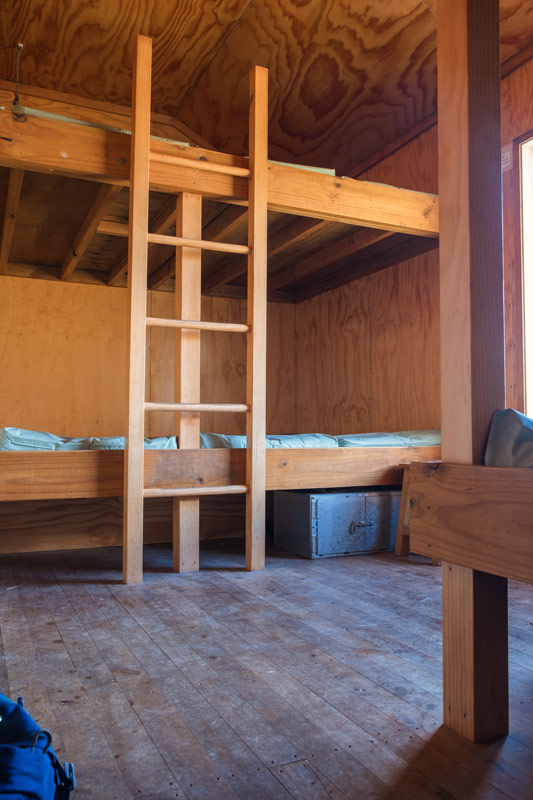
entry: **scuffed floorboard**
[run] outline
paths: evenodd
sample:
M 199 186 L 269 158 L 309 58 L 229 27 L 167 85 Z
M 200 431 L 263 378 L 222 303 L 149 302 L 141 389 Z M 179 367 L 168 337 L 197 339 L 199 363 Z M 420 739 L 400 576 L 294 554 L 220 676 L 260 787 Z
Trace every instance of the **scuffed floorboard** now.
M 146 547 L 144 584 L 124 587 L 120 581 L 120 548 L 0 557 L 0 684 L 5 694 L 24 697 L 26 708 L 52 733 L 59 758 L 74 761 L 78 778 L 77 800 L 310 800 L 376 799 L 531 800 L 533 793 L 533 587 L 510 585 L 511 736 L 484 747 L 470 744 L 441 726 L 440 569 L 415 558 L 397 560 L 390 554 L 307 561 L 271 550 L 265 572 L 245 573 L 239 541 L 205 543 L 199 574 L 173 574 L 168 546 Z

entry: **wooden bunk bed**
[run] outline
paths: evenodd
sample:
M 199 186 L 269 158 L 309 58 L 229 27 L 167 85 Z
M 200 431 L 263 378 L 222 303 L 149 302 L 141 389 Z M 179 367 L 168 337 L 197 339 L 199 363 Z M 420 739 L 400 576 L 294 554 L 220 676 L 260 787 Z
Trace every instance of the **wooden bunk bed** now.
M 255 69 L 251 77 L 250 160 L 200 148 L 192 148 L 150 138 L 150 44 L 144 36 L 138 42 L 132 151 L 127 134 L 41 118 L 29 118 L 22 127 L 7 110 L 0 112 L 6 135 L 0 141 L 0 163 L 12 168 L 55 172 L 121 186 L 130 183 L 130 261 L 128 280 L 131 301 L 130 338 L 129 450 L 122 452 L 0 453 L 0 500 L 125 496 L 124 577 L 127 582 L 142 580 L 142 497 L 173 496 L 175 505 L 174 568 L 185 571 L 198 568 L 198 496 L 208 494 L 243 492 L 247 494 L 247 568 L 256 570 L 264 565 L 264 490 L 401 484 L 401 461 L 438 459 L 440 448 L 297 449 L 265 451 L 266 210 L 436 239 L 438 232 L 438 201 L 434 195 L 316 173 L 266 161 L 267 113 L 266 71 Z M 233 326 L 235 332 L 248 334 L 248 386 L 246 403 L 232 409 L 247 413 L 247 450 L 199 450 L 199 411 L 216 406 L 199 403 L 199 371 L 196 362 L 200 329 L 229 330 L 232 325 L 200 323 L 198 304 L 201 292 L 197 254 L 211 245 L 202 241 L 194 205 L 200 196 L 249 207 L 249 248 L 233 247 L 233 253 L 248 253 L 249 316 L 247 325 Z M 175 326 L 180 363 L 194 368 L 176 371 L 176 403 L 144 404 L 144 337 L 146 324 Z M 156 241 L 177 246 L 176 321 L 146 320 L 146 242 Z M 166 410 L 175 414 L 181 450 L 142 452 L 144 410 Z M 149 190 L 180 195 L 177 210 L 177 238 L 148 233 L 146 209 Z M 120 237 L 129 232 L 117 224 L 112 232 Z

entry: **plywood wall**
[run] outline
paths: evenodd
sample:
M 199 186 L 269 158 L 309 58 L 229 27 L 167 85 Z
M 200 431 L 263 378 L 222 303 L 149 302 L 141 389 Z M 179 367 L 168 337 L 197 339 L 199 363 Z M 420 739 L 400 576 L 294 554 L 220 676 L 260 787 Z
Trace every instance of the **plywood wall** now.
M 295 309 L 293 305 L 268 303 L 267 367 L 267 431 L 271 433 L 291 433 L 296 431 L 295 402 L 295 339 L 294 335 Z M 245 335 L 204 333 L 202 337 L 201 366 L 201 402 L 246 402 L 246 339 Z M 173 372 L 174 334 L 166 329 L 152 329 L 150 347 L 151 396 L 154 401 L 167 401 L 173 397 Z M 233 299 L 202 297 L 202 319 L 215 321 L 246 322 L 246 301 Z M 241 414 L 201 414 L 201 430 L 237 434 L 245 432 L 245 417 Z M 152 316 L 173 317 L 173 294 L 155 291 L 152 295 Z M 167 435 L 172 431 L 172 416 L 167 414 L 151 413 L 150 436 Z
M 316 430 L 332 434 L 440 427 L 439 342 L 438 317 L 438 256 L 432 252 L 300 304 L 296 311 L 297 351 L 297 423 L 299 430 Z
M 1 276 L 2 311 L 0 318 L 0 363 L 2 367 L 0 386 L 0 427 L 12 426 L 49 431 L 64 436 L 119 435 L 124 432 L 125 417 L 127 293 L 125 289 Z M 269 303 L 269 333 L 268 430 L 277 433 L 287 433 L 295 430 L 294 385 L 294 306 Z M 242 401 L 245 395 L 245 338 L 226 334 L 202 334 L 202 399 L 209 401 Z M 147 392 L 156 400 L 173 400 L 173 335 L 169 331 L 153 329 L 148 335 Z M 204 298 L 203 319 L 242 321 L 245 316 L 245 301 L 220 298 Z M 154 292 L 149 294 L 148 303 L 153 315 L 172 316 L 173 297 L 170 293 Z M 205 429 L 236 433 L 242 431 L 243 416 L 233 419 L 207 418 L 202 421 Z M 173 432 L 172 415 L 153 414 L 147 427 L 147 435 L 154 436 Z
M 440 428 L 439 293 L 438 252 L 434 251 L 298 304 L 296 311 L 297 369 L 296 373 L 297 425 L 300 431 L 318 430 L 331 434 L 430 428 Z M 361 178 L 429 192 L 437 191 L 436 131 L 434 127 L 363 174 Z

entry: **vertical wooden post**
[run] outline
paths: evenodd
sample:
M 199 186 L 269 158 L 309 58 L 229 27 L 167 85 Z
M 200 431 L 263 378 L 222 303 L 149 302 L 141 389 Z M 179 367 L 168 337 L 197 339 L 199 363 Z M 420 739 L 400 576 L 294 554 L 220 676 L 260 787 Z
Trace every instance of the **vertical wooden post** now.
M 123 580 L 127 583 L 142 581 L 143 537 L 144 437 L 145 368 L 148 209 L 149 197 L 150 100 L 151 88 L 151 39 L 139 35 L 133 71 L 132 128 L 130 179 L 129 229 L 128 272 L 129 320 L 127 387 L 128 394 L 124 473 L 123 566 Z
M 439 155 L 442 402 L 442 460 L 468 464 L 482 464 L 485 441 L 492 413 L 505 404 L 503 267 L 500 153 L 500 101 L 499 0 L 438 0 L 438 85 Z M 501 578 L 443 562 L 443 635 L 444 723 L 475 742 L 504 735 L 508 729 L 507 618 L 507 581 Z
M 248 240 L 251 250 L 248 260 L 248 305 L 247 320 L 251 330 L 247 338 L 247 400 L 250 410 L 247 415 L 247 453 L 246 468 L 249 490 L 246 502 L 246 568 L 250 570 L 263 569 L 265 561 L 265 446 L 266 424 L 266 342 L 267 308 L 266 301 L 267 279 L 267 180 L 268 136 L 268 70 L 255 66 L 250 76 L 249 154 L 251 174 L 249 186 Z
M 199 567 L 199 497 L 173 498 L 173 567 L 177 572 L 196 571 Z M 201 320 L 201 250 L 179 246 L 176 250 L 175 319 Z M 200 331 L 178 329 L 175 338 L 175 402 L 200 403 Z M 202 239 L 202 198 L 200 194 L 183 193 L 177 198 L 176 215 L 176 235 L 187 238 Z M 189 449 L 200 448 L 200 417 L 199 413 L 176 413 L 176 428 L 180 448 Z

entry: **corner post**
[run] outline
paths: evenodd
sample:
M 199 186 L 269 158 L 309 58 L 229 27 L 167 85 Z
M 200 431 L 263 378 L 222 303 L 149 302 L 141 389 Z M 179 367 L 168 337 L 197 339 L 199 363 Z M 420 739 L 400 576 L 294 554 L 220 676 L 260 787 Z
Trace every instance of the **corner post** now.
M 499 0 L 438 0 L 438 91 L 439 149 L 441 359 L 442 383 L 442 461 L 466 464 L 482 464 L 486 436 L 493 411 L 505 405 L 505 363 L 501 190 Z M 443 563 L 443 644 L 444 724 L 473 741 L 486 741 L 508 733 L 507 580 L 452 564 Z

